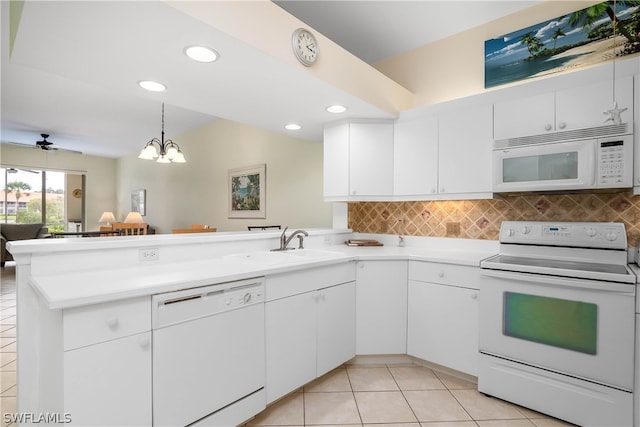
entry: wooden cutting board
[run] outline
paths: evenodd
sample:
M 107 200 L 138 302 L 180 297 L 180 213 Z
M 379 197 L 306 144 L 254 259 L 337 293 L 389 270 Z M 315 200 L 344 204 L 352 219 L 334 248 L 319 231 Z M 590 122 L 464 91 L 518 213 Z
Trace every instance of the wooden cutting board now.
M 351 239 L 344 242 L 348 246 L 356 246 L 360 247 L 367 246 L 385 246 L 380 242 L 376 240 L 364 239 Z

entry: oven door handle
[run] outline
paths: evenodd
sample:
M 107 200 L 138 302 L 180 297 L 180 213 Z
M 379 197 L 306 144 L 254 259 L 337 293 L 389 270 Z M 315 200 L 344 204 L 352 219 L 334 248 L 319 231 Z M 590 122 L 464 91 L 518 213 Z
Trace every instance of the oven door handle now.
M 578 279 L 528 273 L 502 271 L 486 269 L 482 269 L 481 273 L 481 277 L 488 278 L 496 278 L 508 280 L 514 282 L 524 282 L 559 287 L 585 289 L 601 292 L 610 293 L 614 293 L 631 296 L 635 296 L 635 284 L 628 284 L 612 282 L 606 282 L 587 279 Z

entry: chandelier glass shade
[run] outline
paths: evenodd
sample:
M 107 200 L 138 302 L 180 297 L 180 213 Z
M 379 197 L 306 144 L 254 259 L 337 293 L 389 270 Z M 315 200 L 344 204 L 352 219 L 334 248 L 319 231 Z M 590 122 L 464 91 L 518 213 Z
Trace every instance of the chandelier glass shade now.
M 157 163 L 185 163 L 186 160 L 179 146 L 170 139 L 165 140 L 164 135 L 164 102 L 162 105 L 162 118 L 161 139 L 154 138 L 147 142 L 145 146 L 141 151 L 138 158 L 146 160 L 152 160 L 157 159 Z

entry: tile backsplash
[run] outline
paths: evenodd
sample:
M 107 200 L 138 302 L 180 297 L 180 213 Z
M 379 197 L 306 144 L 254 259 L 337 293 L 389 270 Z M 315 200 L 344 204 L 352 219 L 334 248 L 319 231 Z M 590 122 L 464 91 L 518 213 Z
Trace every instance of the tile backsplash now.
M 415 236 L 446 237 L 494 240 L 498 240 L 501 221 L 507 220 L 566 221 L 621 222 L 625 224 L 629 247 L 640 246 L 640 197 L 625 193 L 593 193 L 588 194 L 538 195 L 533 194 L 509 196 L 487 200 L 437 201 L 419 202 L 365 202 L 349 203 L 348 212 L 349 227 L 355 232 L 383 234 L 399 234 Z

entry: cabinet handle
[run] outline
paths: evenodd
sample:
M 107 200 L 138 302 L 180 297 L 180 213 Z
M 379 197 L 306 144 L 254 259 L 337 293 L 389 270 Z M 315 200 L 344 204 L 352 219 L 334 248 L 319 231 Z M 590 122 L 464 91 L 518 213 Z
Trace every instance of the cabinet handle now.
M 546 124 L 545 126 L 545 130 L 548 131 L 550 131 L 552 128 L 551 124 Z
M 431 188 L 430 192 L 433 194 L 437 193 L 436 192 L 436 188 Z
M 116 330 L 117 329 L 119 325 L 119 321 L 118 318 L 109 318 L 111 319 L 106 319 L 105 322 L 107 324 L 108 328 L 112 330 Z
M 356 195 L 357 193 L 357 191 L 356 190 L 352 190 L 351 193 L 352 195 Z
M 440 193 L 445 193 L 445 188 L 443 187 L 440 188 Z
M 438 276 L 439 278 L 443 278 L 445 275 L 446 274 L 442 271 L 440 271 L 439 273 L 438 271 Z
M 471 296 L 472 301 L 473 300 L 477 300 L 478 299 L 478 295 L 477 293 L 473 293 Z
M 149 348 L 150 346 L 150 339 L 146 336 L 142 337 L 139 337 L 138 340 L 138 344 L 141 348 L 145 350 Z
M 566 123 L 562 122 L 560 122 L 558 126 L 560 130 L 561 129 L 565 129 L 566 125 Z

